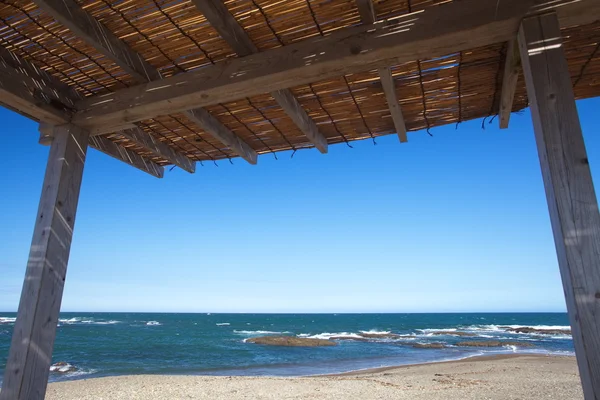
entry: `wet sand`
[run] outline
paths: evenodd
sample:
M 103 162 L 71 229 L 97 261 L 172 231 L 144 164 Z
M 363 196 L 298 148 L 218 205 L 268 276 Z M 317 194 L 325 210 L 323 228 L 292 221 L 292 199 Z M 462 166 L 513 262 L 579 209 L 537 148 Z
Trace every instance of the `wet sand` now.
M 533 398 L 578 400 L 583 398 L 575 358 L 563 356 L 523 355 L 506 355 L 481 357 L 464 360 L 409 366 L 383 368 L 326 376 L 286 378 L 140 375 L 98 378 L 49 384 L 46 398 L 50 400 L 113 400 L 191 399 L 231 400 L 246 399 L 324 399 L 356 400 L 373 399 L 429 399 L 459 400 L 468 399 L 528 399 Z

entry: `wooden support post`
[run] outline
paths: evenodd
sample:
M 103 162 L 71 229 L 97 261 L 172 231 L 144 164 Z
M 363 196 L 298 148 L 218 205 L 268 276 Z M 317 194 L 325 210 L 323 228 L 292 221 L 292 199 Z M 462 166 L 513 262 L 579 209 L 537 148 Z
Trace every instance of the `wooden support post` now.
M 561 38 L 557 15 L 553 13 L 524 19 L 521 25 L 518 40 L 533 122 L 560 270 L 584 394 L 586 400 L 600 400 L 600 215 L 577 111 L 570 76 Z
M 88 141 L 88 132 L 73 125 L 63 125 L 55 128 L 49 155 L 27 268 L 2 387 L 0 394 L 0 400 L 34 400 L 43 399 L 46 389 L 68 260 Z
M 516 38 L 508 42 L 508 46 L 506 55 L 502 86 L 500 106 L 499 117 L 499 126 L 502 130 L 508 128 L 511 113 L 514 101 L 514 97 L 516 92 L 518 80 L 521 69 L 521 62 Z

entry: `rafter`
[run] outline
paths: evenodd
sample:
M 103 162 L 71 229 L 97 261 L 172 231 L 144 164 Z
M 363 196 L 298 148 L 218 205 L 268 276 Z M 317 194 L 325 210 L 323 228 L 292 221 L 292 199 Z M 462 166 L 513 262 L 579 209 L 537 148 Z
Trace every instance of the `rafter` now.
M 373 0 L 356 0 L 356 2 L 361 19 L 364 24 L 373 24 L 376 20 L 376 14 L 374 9 Z
M 104 153 L 120 160 L 130 165 L 158 178 L 162 178 L 164 175 L 164 168 L 131 150 L 128 149 L 106 138 L 99 136 L 90 136 L 89 141 L 90 146 Z
M 10 107 L 26 114 L 39 121 L 47 121 L 58 124 L 66 123 L 70 119 L 75 102 L 79 99 L 70 88 L 50 75 L 4 48 L 0 47 L 0 101 Z
M 259 51 L 243 28 L 231 14 L 221 0 L 191 0 L 194 4 L 223 38 L 231 46 L 238 56 L 242 57 L 256 53 Z M 293 121 L 321 153 L 327 153 L 328 146 L 327 139 L 319 130 L 317 126 L 288 88 L 271 92 L 271 95 Z
M 396 93 L 396 89 L 393 76 L 389 67 L 383 67 L 378 69 L 378 71 L 389 109 L 394 125 L 396 131 L 401 143 L 407 142 L 407 133 L 403 116 Z
M 105 56 L 112 60 L 138 81 L 144 82 L 161 79 L 160 73 L 143 58 L 86 11 L 81 8 L 74 0 L 33 0 L 33 2 L 84 41 Z
M 401 143 L 407 142 L 407 133 L 401 108 L 399 104 L 396 92 L 396 88 L 393 76 L 389 67 L 385 66 L 378 69 L 378 72 L 382 86 L 395 129 L 397 133 Z M 376 20 L 376 16 L 372 0 L 356 0 L 357 5 L 362 22 L 366 24 L 373 24 Z
M 522 70 L 520 56 L 516 38 L 510 40 L 507 49 L 502 86 L 499 116 L 499 125 L 502 130 L 508 128 L 518 81 L 521 70 Z
M 26 113 L 29 116 L 40 122 L 40 143 L 47 144 L 51 141 L 53 125 L 61 125 L 69 123 L 72 117 L 73 105 L 81 98 L 76 91 L 53 76 L 38 68 L 33 64 L 19 57 L 7 49 L 0 47 L 0 103 L 8 105 L 11 109 Z M 125 162 L 153 175 L 158 177 L 158 171 L 162 168 L 131 151 L 106 139 L 96 141 L 90 138 L 89 145 L 100 150 L 121 161 Z M 91 132 L 98 129 L 90 129 Z
M 174 150 L 169 146 L 138 127 L 122 130 L 119 133 L 139 145 L 150 150 L 154 154 L 165 159 L 178 166 L 184 170 L 191 173 L 195 173 L 195 162 L 190 159 L 186 156 Z
M 185 112 L 188 119 L 189 119 L 201 127 L 208 133 L 232 149 L 238 155 L 251 164 L 257 164 L 257 153 L 245 142 L 241 139 L 214 117 L 206 110 L 202 108 L 191 110 Z
M 145 61 L 144 58 L 102 24 L 73 0 L 33 0 L 38 6 L 50 14 L 58 21 L 95 49 L 113 61 L 141 83 L 161 80 L 161 74 L 157 69 Z M 173 151 L 167 151 L 166 144 L 157 145 L 152 137 L 148 137 L 141 141 L 141 135 L 134 135 L 136 142 L 155 154 L 167 159 L 187 171 L 193 173 L 195 169 L 191 164 L 191 160 L 186 161 L 182 155 Z M 112 131 L 124 130 L 131 127 L 120 126 L 119 129 L 113 129 Z M 104 128 L 101 132 L 112 133 Z
M 516 33 L 519 21 L 529 13 L 555 9 L 563 26 L 581 25 L 594 22 L 600 13 L 600 2 L 593 0 L 558 0 L 546 6 L 539 0 L 504 0 L 499 3 L 495 0 L 464 0 L 441 5 L 389 21 L 340 30 L 326 37 L 314 37 L 297 43 L 180 74 L 162 80 L 83 100 L 75 106 L 79 111 L 74 117 L 74 122 L 87 126 L 105 125 L 114 127 L 157 116 L 220 103 L 316 81 L 420 59 L 442 56 L 460 51 L 510 40 Z

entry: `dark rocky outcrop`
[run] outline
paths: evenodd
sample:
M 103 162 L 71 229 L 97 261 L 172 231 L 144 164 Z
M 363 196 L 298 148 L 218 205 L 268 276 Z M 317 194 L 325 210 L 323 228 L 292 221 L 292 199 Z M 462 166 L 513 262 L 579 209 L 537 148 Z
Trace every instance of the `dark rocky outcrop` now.
M 507 327 L 507 332 L 517 333 L 532 334 L 536 334 L 559 335 L 570 335 L 572 330 L 568 329 L 539 329 L 531 327 L 525 327 L 513 328 Z
M 418 343 L 413 345 L 412 347 L 416 348 L 425 349 L 442 349 L 447 347 L 442 343 L 438 343 L 436 342 L 434 343 Z
M 518 342 L 508 341 L 501 341 L 493 340 L 491 341 L 470 341 L 460 342 L 455 344 L 456 346 L 467 347 L 498 347 L 507 346 L 528 347 L 533 347 L 533 344 L 529 343 Z
M 245 341 L 248 343 L 253 343 L 257 344 L 277 346 L 298 347 L 311 347 L 330 346 L 334 346 L 338 344 L 331 340 L 324 339 L 306 338 L 302 338 L 291 336 L 264 336 L 260 337 L 250 338 Z
M 334 336 L 330 337 L 330 340 L 335 340 L 352 341 L 367 342 L 370 340 L 369 339 L 362 337 L 341 336 L 340 336 Z
M 453 331 L 435 331 L 437 332 L 432 332 L 432 335 L 447 335 L 463 337 L 473 337 L 478 336 L 474 333 L 467 332 Z
M 402 336 L 398 334 L 390 333 L 375 333 L 363 332 L 359 334 L 359 335 L 364 338 L 371 339 L 394 339 L 401 338 Z

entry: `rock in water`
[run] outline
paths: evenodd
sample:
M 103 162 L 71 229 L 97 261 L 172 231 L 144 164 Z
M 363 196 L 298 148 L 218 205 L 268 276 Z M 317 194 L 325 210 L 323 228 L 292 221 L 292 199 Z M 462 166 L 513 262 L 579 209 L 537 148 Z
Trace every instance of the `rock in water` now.
M 336 342 L 326 339 L 304 338 L 300 338 L 292 336 L 264 336 L 262 337 L 258 337 L 246 339 L 246 343 L 253 343 L 257 344 L 277 346 L 300 347 L 310 347 L 331 346 L 335 346 L 338 344 Z
M 447 347 L 442 343 L 436 343 L 438 342 L 434 343 L 418 343 L 413 345 L 414 348 L 431 349 L 442 349 Z
M 50 371 L 53 372 L 65 373 L 70 372 L 76 371 L 77 369 L 76 367 L 66 362 L 61 361 L 54 364 L 50 366 Z
M 371 339 L 394 339 L 399 338 L 402 336 L 401 335 L 390 333 L 377 333 L 365 332 L 361 332 L 359 335 L 364 338 Z
M 467 347 L 498 347 L 507 346 L 528 347 L 533 347 L 533 344 L 529 343 L 516 342 L 508 341 L 499 341 L 495 340 L 493 341 L 472 341 L 460 342 L 455 344 L 456 346 Z
M 571 335 L 571 329 L 539 329 L 531 327 L 520 327 L 518 328 L 507 328 L 507 332 L 517 333 L 532 334 L 538 334 L 559 335 Z
M 345 336 L 341 335 L 343 336 L 332 336 L 328 339 L 333 340 L 339 340 L 352 341 L 365 342 L 369 342 L 369 339 L 363 337 L 359 337 Z

